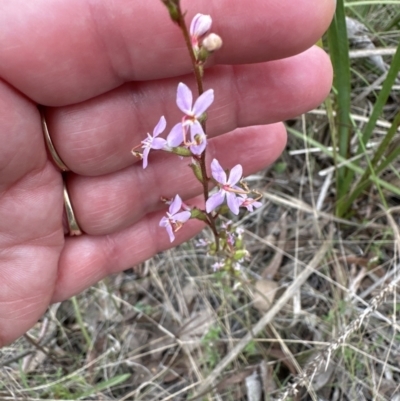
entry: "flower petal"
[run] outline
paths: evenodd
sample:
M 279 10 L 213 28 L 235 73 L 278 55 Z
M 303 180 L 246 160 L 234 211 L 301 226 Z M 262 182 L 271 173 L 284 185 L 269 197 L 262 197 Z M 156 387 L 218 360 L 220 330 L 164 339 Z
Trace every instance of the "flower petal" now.
M 183 83 L 179 83 L 178 85 L 177 92 L 177 97 L 176 101 L 177 105 L 181 111 L 187 115 L 192 115 L 192 108 L 193 98 L 192 93 L 188 86 Z
M 246 208 L 249 212 L 253 212 L 255 208 L 256 209 L 262 206 L 262 203 L 258 201 L 256 201 L 250 198 L 247 198 L 245 201 L 241 202 L 239 202 L 241 207 L 246 207 Z
M 227 203 L 230 210 L 236 215 L 239 213 L 239 205 L 240 201 L 237 197 L 235 193 L 229 192 L 227 194 Z
M 168 225 L 165 227 L 167 232 L 169 236 L 170 242 L 172 243 L 175 239 L 175 237 L 172 226 L 170 225 Z
M 191 141 L 192 143 L 196 143 L 195 145 L 191 145 L 190 148 L 191 152 L 196 155 L 201 155 L 206 147 L 207 143 L 207 139 L 205 134 L 201 125 L 198 121 L 196 121 L 190 126 L 191 136 Z
M 170 242 L 173 242 L 175 238 L 172 226 L 169 219 L 168 218 L 164 216 L 160 221 L 159 224 L 160 227 L 164 227 L 166 230 L 169 236 Z
M 165 129 L 166 125 L 166 120 L 164 116 L 161 116 L 160 120 L 159 121 L 155 127 L 153 131 L 153 136 L 154 138 L 161 134 Z
M 167 137 L 167 142 L 168 146 L 173 147 L 178 147 L 183 141 L 183 129 L 185 129 L 182 125 L 182 123 L 177 123 L 171 130 Z
M 190 147 L 190 151 L 195 155 L 200 156 L 206 148 L 207 142 L 205 138 L 200 144 L 196 145 L 191 145 Z
M 179 195 L 176 195 L 174 199 L 170 205 L 169 208 L 169 212 L 172 216 L 176 214 L 180 210 L 182 205 L 182 201 Z
M 188 211 L 184 211 L 177 213 L 173 215 L 174 220 L 180 222 L 180 223 L 184 223 L 188 221 L 190 219 L 191 215 L 192 214 Z
M 193 36 L 198 37 L 203 35 L 211 28 L 212 20 L 210 16 L 211 15 L 206 15 L 198 13 L 194 17 L 191 22 L 190 29 L 190 35 Z
M 219 183 L 225 185 L 227 181 L 226 173 L 225 172 L 222 168 L 218 161 L 215 159 L 214 158 L 211 164 L 211 170 L 213 178 Z
M 206 91 L 201 95 L 199 97 L 196 101 L 193 107 L 193 114 L 196 118 L 200 118 L 200 117 L 208 108 L 213 102 L 214 100 L 214 89 L 210 89 Z
M 214 210 L 224 202 L 225 195 L 225 191 L 221 190 L 218 191 L 218 192 L 214 194 L 210 197 L 208 199 L 206 202 L 206 209 L 207 213 L 209 213 Z
M 161 138 L 154 138 L 151 143 L 151 147 L 152 149 L 156 149 L 158 150 L 164 148 L 164 147 L 167 143 L 167 141 L 165 139 Z
M 147 166 L 148 164 L 148 157 L 150 150 L 149 146 L 148 148 L 147 146 L 144 150 L 142 155 L 143 159 L 143 168 L 144 170 Z
M 253 201 L 249 206 L 251 206 L 251 211 L 253 211 L 253 208 L 256 209 L 262 206 L 262 202 L 257 201 Z
M 213 270 L 215 272 L 219 270 L 223 267 L 225 263 L 223 262 L 216 262 L 212 265 L 211 266 L 211 267 Z
M 159 224 L 160 227 L 164 227 L 164 229 L 167 225 L 171 224 L 170 223 L 168 218 L 164 216 L 160 221 Z
M 243 173 L 243 169 L 241 165 L 239 164 L 238 164 L 231 169 L 227 183 L 231 186 L 235 185 L 242 177 Z

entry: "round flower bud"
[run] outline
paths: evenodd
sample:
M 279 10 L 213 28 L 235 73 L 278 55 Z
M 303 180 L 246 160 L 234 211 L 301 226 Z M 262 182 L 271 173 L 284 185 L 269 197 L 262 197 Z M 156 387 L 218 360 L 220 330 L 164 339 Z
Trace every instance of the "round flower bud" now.
M 193 37 L 197 38 L 203 35 L 211 28 L 212 20 L 210 15 L 196 14 L 191 23 L 190 28 L 190 35 Z
M 209 52 L 213 52 L 221 48 L 223 43 L 221 37 L 215 33 L 211 33 L 205 37 L 202 42 L 202 47 L 203 47 Z

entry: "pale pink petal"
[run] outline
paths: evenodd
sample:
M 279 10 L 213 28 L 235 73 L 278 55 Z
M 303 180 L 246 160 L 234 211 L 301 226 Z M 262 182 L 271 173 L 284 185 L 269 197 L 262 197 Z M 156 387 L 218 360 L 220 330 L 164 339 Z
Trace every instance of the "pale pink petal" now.
M 191 145 L 190 147 L 190 151 L 195 155 L 200 156 L 206 148 L 207 142 L 205 137 L 200 144 L 196 145 Z
M 164 116 L 161 116 L 160 120 L 159 121 L 155 127 L 153 131 L 153 135 L 154 139 L 156 137 L 165 130 L 166 124 L 166 120 Z
M 218 192 L 214 194 L 210 197 L 208 199 L 206 202 L 206 209 L 207 213 L 209 213 L 214 210 L 224 202 L 225 195 L 225 191 L 221 190 L 218 191 Z
M 182 123 L 177 123 L 171 130 L 168 136 L 167 137 L 167 142 L 168 146 L 173 147 L 178 147 L 183 141 L 183 132 L 184 126 L 183 128 Z
M 172 215 L 174 215 L 181 209 L 182 201 L 179 195 L 176 195 L 172 203 L 170 204 L 169 209 L 169 213 Z
M 205 135 L 203 128 L 199 121 L 195 120 L 190 126 L 191 136 L 191 138 L 192 142 L 194 140 L 194 136 L 197 134 L 201 135 Z
M 257 201 L 253 201 L 249 206 L 251 206 L 251 210 L 249 211 L 253 211 L 253 208 L 256 209 L 262 206 L 262 202 Z
M 170 240 L 170 242 L 173 242 L 175 238 L 173 231 L 173 229 L 169 220 L 167 217 L 163 217 L 160 221 L 159 226 L 165 228 L 169 236 Z
M 170 242 L 172 243 L 175 239 L 175 237 L 172 226 L 170 224 L 165 227 L 167 232 L 169 236 Z
M 239 200 L 237 197 L 237 195 L 231 192 L 227 192 L 227 203 L 230 210 L 236 215 L 239 213 Z
M 177 97 L 176 101 L 177 105 L 181 111 L 187 115 L 192 115 L 192 108 L 193 98 L 192 93 L 188 86 L 183 83 L 179 83 L 178 85 L 177 92 Z
M 164 227 L 164 228 L 168 225 L 170 225 L 170 223 L 168 218 L 164 216 L 160 221 L 159 224 L 160 227 Z
M 165 139 L 161 138 L 154 138 L 151 143 L 151 148 L 159 150 L 159 149 L 163 149 L 167 142 Z
M 190 35 L 193 36 L 198 37 L 203 35 L 211 28 L 212 20 L 210 16 L 208 15 L 200 14 L 200 13 L 195 15 L 191 22 L 190 29 Z
M 200 141 L 201 142 L 195 145 L 191 145 L 190 148 L 191 152 L 196 155 L 201 155 L 206 147 L 207 143 L 206 135 L 205 134 L 201 125 L 198 121 L 196 121 L 190 126 L 191 136 L 191 143 L 196 142 Z M 197 141 L 196 140 L 196 135 L 197 137 Z
M 179 223 L 184 223 L 190 219 L 191 215 L 192 214 L 188 211 L 184 211 L 177 213 L 173 215 L 173 219 L 176 221 L 181 222 Z
M 216 262 L 212 265 L 211 266 L 214 272 L 218 271 L 219 270 L 223 267 L 225 263 L 223 262 Z
M 231 186 L 235 185 L 242 177 L 243 173 L 243 169 L 241 165 L 239 164 L 238 164 L 231 169 L 227 183 Z
M 255 201 L 250 198 L 248 198 L 239 204 L 242 207 L 246 207 L 246 208 L 249 212 L 253 212 L 253 210 L 258 208 L 262 206 L 262 203 L 258 201 Z
M 212 163 L 211 164 L 211 169 L 212 175 L 215 180 L 221 184 L 225 185 L 227 180 L 226 174 L 219 163 L 216 159 L 213 159 Z
M 144 150 L 142 155 L 143 159 L 143 168 L 144 170 L 147 166 L 148 164 L 148 157 L 150 150 L 149 146 L 148 148 L 147 146 Z
M 207 110 L 209 106 L 213 103 L 214 99 L 214 89 L 210 89 L 206 91 L 201 95 L 199 97 L 196 101 L 193 107 L 193 114 L 196 118 L 200 118 L 203 113 Z

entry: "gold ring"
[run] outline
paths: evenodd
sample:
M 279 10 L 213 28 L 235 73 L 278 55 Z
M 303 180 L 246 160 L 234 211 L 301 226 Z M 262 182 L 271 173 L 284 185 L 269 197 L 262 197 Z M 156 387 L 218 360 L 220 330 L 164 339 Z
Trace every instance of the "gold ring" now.
M 64 187 L 63 192 L 64 198 L 64 202 L 67 218 L 69 229 L 69 235 L 72 236 L 78 236 L 84 234 L 81 230 L 75 217 L 75 213 L 74 213 L 67 189 L 66 185 L 64 180 Z
M 59 168 L 60 170 L 64 172 L 69 171 L 69 169 L 62 160 L 59 156 L 52 142 L 50 135 L 45 118 L 43 110 L 40 110 L 41 116 L 42 128 L 46 143 L 50 153 L 54 161 Z

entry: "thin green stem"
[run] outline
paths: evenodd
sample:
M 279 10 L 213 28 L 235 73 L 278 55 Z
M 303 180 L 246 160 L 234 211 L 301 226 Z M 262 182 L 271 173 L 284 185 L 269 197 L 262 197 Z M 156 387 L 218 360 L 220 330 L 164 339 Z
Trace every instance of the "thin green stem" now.
M 361 155 L 373 133 L 376 123 L 384 108 L 391 93 L 393 84 L 394 84 L 400 69 L 400 44 L 399 44 L 396 51 L 381 90 L 375 102 L 372 112 L 364 129 L 363 135 L 359 140 L 358 149 L 356 155 Z M 339 199 L 337 207 L 338 213 L 339 216 L 343 216 L 347 213 L 349 205 L 352 204 L 346 199 L 348 195 L 344 194 Z M 354 177 L 354 171 L 348 170 L 344 182 L 344 188 L 349 189 Z M 358 160 L 355 164 L 359 164 Z M 379 157 L 382 156 L 378 154 Z
M 344 158 L 348 157 L 350 142 L 350 110 L 351 100 L 350 96 L 351 92 L 350 81 L 350 63 L 348 51 L 348 42 L 346 30 L 345 14 L 343 0 L 338 0 L 335 16 L 328 31 L 327 35 L 329 50 L 334 70 L 334 85 L 336 92 L 335 98 L 337 111 L 336 122 L 336 128 L 331 134 L 336 135 L 331 142 L 338 145 L 338 156 Z M 339 199 L 345 196 L 349 188 L 349 184 L 344 185 L 347 169 L 346 167 L 336 169 L 336 177 L 337 195 Z
M 91 349 L 92 345 L 92 341 L 89 334 L 86 329 L 80 310 L 76 297 L 75 296 L 71 298 L 71 299 L 73 306 L 73 307 L 77 321 L 88 347 L 88 349 Z
M 199 96 L 204 92 L 203 85 L 201 70 L 199 66 L 192 46 L 190 34 L 185 23 L 185 19 L 179 4 L 177 8 L 178 14 L 178 18 L 177 23 L 182 31 L 185 42 L 191 59 L 192 65 L 194 69 L 194 73 L 196 80 L 198 91 Z
M 362 192 L 364 192 L 371 184 L 371 176 L 377 177 L 388 164 L 392 161 L 393 157 L 387 158 L 381 162 L 380 166 L 377 166 L 379 161 L 381 161 L 384 153 L 388 148 L 392 140 L 395 135 L 400 124 L 400 111 L 396 116 L 391 126 L 375 154 L 373 158 L 368 165 L 368 166 L 355 188 L 350 194 L 343 204 L 343 208 L 347 211 Z M 399 149 L 396 149 L 395 155 L 399 154 Z M 361 145 L 364 142 L 360 141 Z
M 192 46 L 191 37 L 186 25 L 184 15 L 181 10 L 180 3 L 177 4 L 177 23 L 181 30 L 189 53 L 197 85 L 198 93 L 199 97 L 204 92 L 202 67 L 198 62 Z M 202 181 L 204 200 L 207 201 L 209 197 L 209 178 L 207 174 L 206 163 L 206 151 L 205 149 L 198 159 L 203 177 Z M 211 213 L 206 213 L 210 223 L 210 227 L 213 232 L 217 249 L 219 248 L 219 234 L 213 217 Z M 205 121 L 201 123 L 205 134 L 206 134 L 206 123 Z

